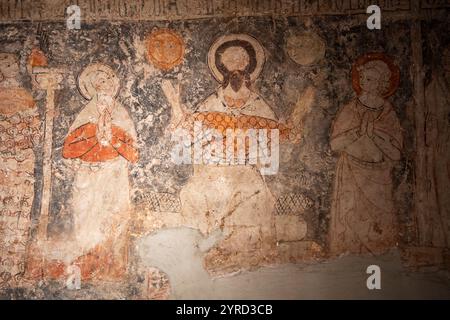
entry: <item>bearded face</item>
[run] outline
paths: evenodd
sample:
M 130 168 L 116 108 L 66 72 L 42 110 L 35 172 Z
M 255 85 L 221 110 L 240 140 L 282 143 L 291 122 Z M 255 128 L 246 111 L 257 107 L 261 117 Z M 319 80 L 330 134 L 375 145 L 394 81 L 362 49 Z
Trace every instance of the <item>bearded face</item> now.
M 225 73 L 223 83 L 223 87 L 227 87 L 229 84 L 234 92 L 238 92 L 244 84 L 248 87 L 250 86 L 250 79 L 249 75 L 245 71 L 237 70 L 231 72 L 227 70 L 228 72 Z
M 256 66 L 256 54 L 254 48 L 248 42 L 239 40 L 233 40 L 223 44 L 216 50 L 216 66 L 223 76 L 222 86 L 225 88 L 230 87 L 234 92 L 238 92 L 243 86 L 250 87 L 251 80 L 250 75 L 254 70 Z

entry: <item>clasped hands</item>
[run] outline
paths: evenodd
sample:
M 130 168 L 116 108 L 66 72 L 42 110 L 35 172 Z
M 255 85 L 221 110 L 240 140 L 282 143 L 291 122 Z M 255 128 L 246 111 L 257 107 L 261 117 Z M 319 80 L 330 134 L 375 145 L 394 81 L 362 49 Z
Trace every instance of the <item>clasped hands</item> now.
M 369 112 L 365 112 L 362 118 L 359 129 L 357 131 L 358 136 L 361 136 L 366 135 L 371 138 L 373 137 L 374 133 L 374 120 L 372 116 Z
M 97 103 L 97 110 L 100 115 L 97 122 L 97 129 L 96 133 L 97 139 L 102 146 L 106 146 L 111 143 L 112 135 L 112 109 L 114 102 L 112 99 L 100 99 Z

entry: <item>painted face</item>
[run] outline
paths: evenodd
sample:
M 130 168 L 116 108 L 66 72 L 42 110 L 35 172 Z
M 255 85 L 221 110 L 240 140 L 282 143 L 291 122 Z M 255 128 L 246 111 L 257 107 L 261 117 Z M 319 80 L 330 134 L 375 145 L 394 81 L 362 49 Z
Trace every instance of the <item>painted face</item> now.
M 379 94 L 380 94 L 379 90 L 381 77 L 380 73 L 377 70 L 370 68 L 366 69 L 362 69 L 364 70 L 360 73 L 360 85 L 363 91 L 366 92 L 378 95 Z
M 107 74 L 102 72 L 101 72 L 97 74 L 95 79 L 94 80 L 94 86 L 98 94 L 101 95 L 109 96 L 111 97 L 115 95 L 114 88 L 115 88 L 115 84 L 113 79 Z
M 12 78 L 16 77 L 19 73 L 19 67 L 18 63 L 16 59 L 13 55 L 9 54 L 0 54 L 0 71 L 1 73 L 0 78 Z
M 248 66 L 250 58 L 245 49 L 241 47 L 231 47 L 225 50 L 221 56 L 221 60 L 224 66 L 231 72 L 236 71 L 243 71 Z

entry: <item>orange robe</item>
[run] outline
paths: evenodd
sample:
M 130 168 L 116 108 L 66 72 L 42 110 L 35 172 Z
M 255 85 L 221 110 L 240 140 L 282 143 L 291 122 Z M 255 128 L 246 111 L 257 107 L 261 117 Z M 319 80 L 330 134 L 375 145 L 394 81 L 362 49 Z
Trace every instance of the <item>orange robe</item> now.
M 87 162 L 102 162 L 114 159 L 120 156 L 133 163 L 137 162 L 138 158 L 138 152 L 133 146 L 133 140 L 125 131 L 118 127 L 113 125 L 112 128 L 112 138 L 110 143 L 106 147 L 100 144 L 96 136 L 97 126 L 92 123 L 88 123 L 79 127 L 69 134 L 65 141 L 63 149 L 63 157 L 68 159 L 73 158 L 78 158 Z

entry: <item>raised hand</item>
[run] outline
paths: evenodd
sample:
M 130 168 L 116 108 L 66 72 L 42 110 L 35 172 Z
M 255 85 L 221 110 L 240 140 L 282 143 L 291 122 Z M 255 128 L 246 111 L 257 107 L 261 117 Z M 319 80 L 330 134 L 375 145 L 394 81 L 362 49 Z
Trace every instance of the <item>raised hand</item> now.
M 161 86 L 167 100 L 168 100 L 172 107 L 175 105 L 179 105 L 180 103 L 180 87 L 178 83 L 175 87 L 173 85 L 170 80 L 164 79 L 166 80 L 162 80 Z
M 309 86 L 302 92 L 298 98 L 295 106 L 290 116 L 286 122 L 287 126 L 291 128 L 291 133 L 289 137 L 289 141 L 293 143 L 297 143 L 300 141 L 304 125 L 305 117 L 310 113 L 313 104 L 315 100 L 316 92 L 315 87 Z
M 175 87 L 169 80 L 162 80 L 161 87 L 166 97 L 172 108 L 172 114 L 171 121 L 169 127 L 172 129 L 179 125 L 179 123 L 186 117 L 186 112 L 182 106 L 180 102 L 180 86 L 178 83 Z

